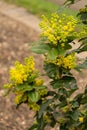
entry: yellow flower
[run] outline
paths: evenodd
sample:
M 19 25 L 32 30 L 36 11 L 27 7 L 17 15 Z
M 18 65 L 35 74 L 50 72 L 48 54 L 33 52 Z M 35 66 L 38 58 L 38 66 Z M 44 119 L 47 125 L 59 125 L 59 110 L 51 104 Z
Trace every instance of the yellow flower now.
M 72 69 L 76 67 L 76 59 L 75 54 L 69 54 L 69 55 L 65 57 L 63 56 L 59 56 L 54 60 L 49 60 L 46 56 L 46 58 L 45 62 L 48 63 L 52 63 L 60 67 L 62 67 L 66 69 Z
M 19 83 L 19 84 L 23 83 L 22 73 L 21 73 L 14 68 L 15 69 L 10 69 L 10 79 L 14 81 L 15 83 Z
M 51 121 L 51 120 L 48 115 L 44 115 L 43 118 L 46 123 L 50 123 Z
M 63 28 L 64 32 L 66 30 L 68 30 L 68 26 L 64 26 Z
M 41 86 L 43 83 L 43 79 L 35 79 L 35 83 L 37 86 Z
M 28 73 L 34 71 L 35 69 L 35 65 L 34 58 L 32 56 L 28 58 L 25 58 L 25 63 L 24 61 L 25 65 L 24 68 L 25 66 L 25 71 Z
M 30 58 L 26 58 L 24 64 L 24 65 L 17 61 L 15 63 L 15 67 L 10 69 L 10 80 L 14 82 L 16 84 L 21 84 L 25 81 L 27 81 L 28 76 L 32 76 L 33 72 L 35 71 L 36 73 L 35 66 L 35 65 L 33 57 L 28 57 Z
M 63 59 L 63 67 L 67 69 L 67 68 L 71 69 L 75 67 L 76 67 L 76 59 L 75 55 L 71 54 L 69 55 Z
M 48 91 L 46 90 L 48 89 L 41 89 L 37 92 L 39 92 L 40 96 L 42 96 L 46 95 Z
M 67 37 L 70 36 L 74 36 L 72 35 L 76 36 L 74 32 L 76 31 L 74 30 L 76 26 L 77 21 L 73 18 L 75 17 L 64 15 L 66 14 L 62 14 L 61 16 L 56 13 L 54 13 L 52 14 L 50 19 L 44 16 L 43 16 L 42 20 L 40 24 L 41 30 L 42 28 L 41 35 L 42 37 L 46 37 L 49 42 L 51 42 L 51 44 L 55 44 L 56 45 L 60 43 L 65 42 L 67 41 Z
M 79 117 L 79 122 L 83 123 L 84 119 L 83 117 Z
M 9 88 L 13 88 L 15 86 L 11 83 L 7 83 L 9 84 L 5 84 L 3 87 L 6 89 Z
M 65 114 L 69 109 L 69 106 L 66 106 L 62 108 L 62 110 Z
M 31 109 L 35 111 L 39 111 L 40 107 L 37 103 L 31 102 L 33 103 L 30 103 L 28 104 Z
M 63 48 L 65 46 L 63 42 L 61 45 Z
M 13 101 L 17 104 L 19 104 L 22 98 L 22 94 L 18 94 L 15 98 L 15 101 Z

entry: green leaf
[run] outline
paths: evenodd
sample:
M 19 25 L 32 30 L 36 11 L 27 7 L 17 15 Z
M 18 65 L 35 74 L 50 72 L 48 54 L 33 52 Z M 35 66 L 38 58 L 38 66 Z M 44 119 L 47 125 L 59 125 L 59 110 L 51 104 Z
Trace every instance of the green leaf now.
M 87 24 L 87 10 L 86 12 L 87 8 L 86 6 L 83 10 L 85 11 L 81 12 L 83 11 L 80 11 L 77 16 L 80 16 L 80 18 L 83 24 Z
M 77 111 L 72 112 L 70 116 L 71 116 L 71 118 L 75 121 L 77 121 L 80 114 L 79 111 L 75 110 Z
M 83 104 L 87 103 L 87 94 L 83 96 L 81 102 L 81 104 Z
M 81 93 L 79 94 L 74 97 L 74 101 L 78 102 L 80 105 L 80 103 L 82 99 L 83 93 Z
M 43 44 L 45 43 L 41 44 L 37 46 L 32 46 L 30 50 L 35 53 L 39 54 L 43 54 L 49 51 L 50 49 L 49 45 L 47 44 Z
M 72 105 L 72 106 L 74 109 L 79 108 L 79 103 L 76 101 L 74 101 Z
M 30 92 L 28 96 L 30 101 L 35 102 L 37 102 L 40 98 L 40 97 L 38 93 L 39 92 L 33 91 L 35 92 Z
M 79 38 L 79 42 L 83 41 L 82 42 L 82 46 L 83 45 L 87 43 L 87 36 L 82 37 L 80 40 Z
M 53 64 L 49 63 L 51 64 L 46 64 L 45 63 L 44 68 L 47 74 L 50 78 L 55 79 L 55 75 L 59 74 L 59 70 L 57 66 Z
M 78 53 L 80 53 L 86 51 L 87 51 L 87 44 L 86 44 L 80 49 L 79 49 Z
M 38 72 L 33 74 L 31 75 L 33 76 L 28 76 L 28 79 L 27 80 L 29 84 L 32 84 L 36 77 L 37 79 L 38 75 Z
M 18 85 L 15 87 L 15 91 L 17 91 L 24 92 L 33 90 L 33 87 L 27 84 L 20 84 L 22 85 Z
M 48 52 L 48 56 L 47 54 L 48 59 L 53 60 L 55 60 L 57 58 L 58 54 L 58 50 L 54 48 L 50 49 Z
M 69 76 L 66 76 L 62 77 L 62 79 L 59 79 L 58 81 L 58 79 L 53 82 L 50 83 L 52 84 L 54 89 L 55 89 L 59 88 L 63 86 L 69 89 L 76 90 L 77 88 L 76 81 L 74 77 Z
M 64 47 L 65 50 L 68 50 L 72 48 L 73 47 L 69 44 L 66 44 Z
M 63 84 L 62 80 L 55 80 L 57 81 L 52 81 L 51 84 L 52 85 L 54 89 L 60 88 L 64 85 Z
M 57 51 L 58 51 L 58 55 L 63 55 L 63 57 L 66 53 L 66 47 L 65 49 L 66 44 L 64 47 L 60 46 L 58 46 Z
M 53 100 L 54 99 L 50 99 L 48 100 L 44 103 L 42 104 L 38 113 L 39 117 L 37 118 L 41 118 L 42 115 L 45 110 L 46 110 L 49 105 Z
M 77 86 L 76 79 L 72 76 L 64 76 L 63 79 L 64 85 L 66 88 L 70 88 L 72 90 L 77 90 Z
M 83 93 L 87 94 L 87 84 L 85 87 L 85 92 Z
M 86 60 L 82 63 L 78 64 L 76 68 L 74 69 L 87 69 L 87 59 L 84 59 Z
M 48 96 L 52 96 L 56 95 L 56 92 L 54 91 L 48 91 Z
M 46 88 L 48 88 L 44 85 L 40 86 L 36 87 L 38 86 L 34 86 L 32 87 L 36 89 L 37 90 L 38 90 Z
M 42 114 L 41 118 L 39 118 L 37 117 L 38 126 L 36 130 L 44 130 L 44 129 L 46 125 L 46 124 L 43 119 L 43 115 Z
M 56 124 L 56 122 L 53 116 L 50 123 L 50 125 L 53 129 L 54 128 Z

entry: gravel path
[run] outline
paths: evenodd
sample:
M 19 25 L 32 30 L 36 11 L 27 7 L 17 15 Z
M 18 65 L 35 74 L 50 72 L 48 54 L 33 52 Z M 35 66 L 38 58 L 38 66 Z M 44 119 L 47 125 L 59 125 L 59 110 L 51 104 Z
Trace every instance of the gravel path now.
M 27 26 L 27 27 L 31 27 L 31 28 L 39 33 L 40 32 L 39 25 L 40 20 L 35 16 L 29 13 L 24 9 L 20 7 L 18 7 L 14 5 L 10 5 L 6 3 L 1 0 L 0 3 L 0 12 L 5 15 L 23 24 Z

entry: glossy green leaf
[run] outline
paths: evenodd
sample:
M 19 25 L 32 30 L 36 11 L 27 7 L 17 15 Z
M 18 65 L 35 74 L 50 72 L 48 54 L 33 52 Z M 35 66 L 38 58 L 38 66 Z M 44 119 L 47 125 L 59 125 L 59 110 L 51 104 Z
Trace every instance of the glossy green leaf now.
M 77 65 L 76 69 L 87 69 L 87 58 L 84 62 Z
M 82 22 L 83 23 L 87 25 L 87 11 L 86 11 L 85 10 L 87 7 L 85 8 L 84 9 L 83 13 L 82 11 L 79 12 L 77 16 L 80 16 L 80 18 Z
M 81 104 L 83 104 L 87 103 L 87 94 L 83 96 L 81 102 Z
M 79 49 L 78 52 L 79 53 L 86 51 L 87 51 L 87 41 L 85 45 L 84 43 L 84 46 Z M 85 39 L 85 41 L 86 41 L 86 40 Z
M 80 104 L 83 94 L 84 93 L 81 93 L 79 94 L 74 97 L 74 101 L 78 102 Z
M 65 50 L 68 50 L 72 48 L 73 47 L 69 44 L 66 44 L 64 47 Z
M 75 121 L 77 121 L 79 117 L 80 114 L 79 111 L 75 110 L 77 111 L 72 112 L 71 114 L 71 118 Z
M 44 68 L 48 76 L 49 77 L 53 79 L 55 78 L 55 75 L 59 74 L 59 70 L 58 67 L 53 64 L 46 64 L 45 63 Z
M 82 40 L 82 45 L 85 45 L 87 42 L 87 36 L 82 37 L 80 40 L 79 38 L 79 42 L 81 42 Z M 83 43 L 84 40 L 86 42 Z
M 58 54 L 58 50 L 54 48 L 53 48 L 48 51 L 48 55 L 47 56 L 49 60 L 55 60 L 57 58 Z
M 22 85 L 18 85 L 15 87 L 15 91 L 26 92 L 26 91 L 30 91 L 34 88 L 33 87 L 27 84 L 20 84 Z
M 39 117 L 40 119 L 43 113 L 47 108 L 49 105 L 53 100 L 54 99 L 50 99 L 48 100 L 44 103 L 42 104 L 40 109 L 38 113 Z
M 79 104 L 76 100 L 75 102 L 73 102 L 72 106 L 74 109 L 79 108 Z
M 87 86 L 86 84 L 84 93 L 87 94 Z
M 35 102 L 37 102 L 40 98 L 40 97 L 38 93 L 39 92 L 33 91 L 35 92 L 30 92 L 28 96 L 30 101 Z
M 51 85 L 52 85 L 54 89 L 60 88 L 64 85 L 63 84 L 62 80 L 57 80 L 52 82 L 51 81 Z
M 49 45 L 42 43 L 44 44 L 41 44 L 37 46 L 32 46 L 30 50 L 35 53 L 39 54 L 43 54 L 47 52 L 49 51 L 47 50 L 51 50 L 50 49 Z
M 76 90 L 77 88 L 77 86 L 75 78 L 70 76 L 64 76 L 62 79 L 56 80 L 53 82 L 51 82 L 53 86 L 54 90 L 55 89 L 59 88 L 63 86 L 69 89 Z
M 46 88 L 48 88 L 44 85 L 40 86 L 36 87 L 38 86 L 34 86 L 32 87 L 36 89 L 37 90 L 38 90 Z

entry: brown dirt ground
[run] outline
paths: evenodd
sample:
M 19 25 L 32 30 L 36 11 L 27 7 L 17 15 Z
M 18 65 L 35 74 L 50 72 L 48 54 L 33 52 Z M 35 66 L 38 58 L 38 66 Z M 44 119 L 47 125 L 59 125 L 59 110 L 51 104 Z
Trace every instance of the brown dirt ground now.
M 14 96 L 15 95 L 11 94 L 7 97 L 3 97 L 4 92 L 3 85 L 5 83 L 8 81 L 9 73 L 9 68 L 14 65 L 13 64 L 15 60 L 18 60 L 22 62 L 25 57 L 31 55 L 31 53 L 29 49 L 29 45 L 26 43 L 34 42 L 32 41 L 36 41 L 39 39 L 39 35 L 34 31 L 30 28 L 28 28 L 22 24 L 9 18 L 4 15 L 0 14 L 0 130 L 27 130 L 33 121 L 33 117 L 34 113 L 31 111 L 30 111 L 28 107 L 24 105 L 17 110 L 15 104 L 13 103 L 14 97 Z M 74 73 L 78 82 L 80 89 L 81 92 L 87 82 L 87 71 L 84 71 L 84 74 L 80 76 L 75 71 Z M 41 69 L 42 69 L 42 61 L 40 56 L 34 55 L 37 62 L 37 67 Z M 87 56 L 87 53 L 86 54 Z

